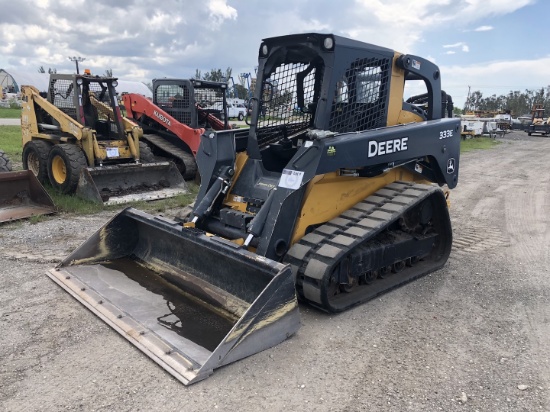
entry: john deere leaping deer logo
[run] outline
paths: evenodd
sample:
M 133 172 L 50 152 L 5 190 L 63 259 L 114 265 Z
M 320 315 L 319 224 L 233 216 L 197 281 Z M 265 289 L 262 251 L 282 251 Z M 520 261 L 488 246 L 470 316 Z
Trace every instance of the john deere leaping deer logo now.
M 449 158 L 447 162 L 447 174 L 451 174 L 455 172 L 455 159 L 453 158 Z

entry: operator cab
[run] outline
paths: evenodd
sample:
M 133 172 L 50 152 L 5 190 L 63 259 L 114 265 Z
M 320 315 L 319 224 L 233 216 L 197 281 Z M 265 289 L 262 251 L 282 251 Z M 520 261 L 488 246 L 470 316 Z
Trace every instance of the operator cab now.
M 321 135 L 351 133 L 399 124 L 440 118 L 447 103 L 447 96 L 440 91 L 439 72 L 434 64 L 424 59 L 399 54 L 389 49 L 329 34 L 301 34 L 265 39 L 260 47 L 256 95 L 251 99 L 253 110 L 247 150 L 253 159 L 261 156 L 264 167 L 269 171 L 280 172 L 301 146 Z M 398 102 L 395 98 L 390 106 L 390 93 L 396 93 L 403 97 L 406 81 L 421 80 L 427 93 L 410 100 Z
M 116 78 L 94 76 L 87 73 L 74 75 L 62 74 L 51 74 L 47 100 L 67 115 L 81 124 L 96 131 L 96 139 L 101 140 L 108 140 L 125 139 L 124 129 L 120 110 L 118 106 L 115 87 L 119 84 Z M 42 113 L 40 121 L 56 126 L 60 126 L 52 117 Z
M 307 34 L 292 36 L 290 43 L 288 38 L 265 39 L 260 48 L 259 83 L 261 87 L 253 100 L 253 118 L 257 120 L 251 129 L 251 134 L 256 133 L 257 143 L 260 148 L 264 166 L 269 170 L 280 172 L 300 147 L 310 141 L 317 130 L 334 133 L 346 133 L 386 126 L 389 87 L 394 51 L 374 46 L 367 48 L 361 43 L 331 35 Z M 356 49 L 360 43 L 362 50 L 358 53 Z

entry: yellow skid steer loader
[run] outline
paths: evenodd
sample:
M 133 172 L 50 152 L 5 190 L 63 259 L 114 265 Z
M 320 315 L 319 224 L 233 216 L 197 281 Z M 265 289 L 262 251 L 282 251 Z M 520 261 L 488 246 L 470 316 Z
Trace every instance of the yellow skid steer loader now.
M 42 96 L 34 86 L 23 86 L 22 124 L 23 162 L 24 168 L 32 171 L 41 182 L 48 182 L 63 193 L 72 193 L 89 200 L 108 204 L 123 203 L 135 200 L 149 200 L 170 197 L 186 192 L 186 186 L 176 167 L 170 162 L 156 162 L 150 148 L 139 140 L 142 134 L 141 128 L 121 115 L 116 96 L 117 78 L 93 76 L 86 74 L 51 74 L 47 96 Z
M 182 223 L 126 208 L 48 274 L 52 279 L 186 385 L 207 377 L 214 369 L 274 345 L 294 334 L 299 329 L 298 299 L 326 312 L 342 312 L 444 266 L 453 240 L 446 197 L 458 181 L 460 142 L 460 120 L 444 118 L 452 113 L 451 99 L 442 91 L 439 68 L 427 59 L 328 34 L 310 33 L 265 39 L 260 46 L 258 77 L 246 147 L 237 147 L 234 130 L 205 132 L 196 157 L 202 182 L 193 210 Z M 405 84 L 408 80 L 424 83 L 427 93 L 403 100 Z

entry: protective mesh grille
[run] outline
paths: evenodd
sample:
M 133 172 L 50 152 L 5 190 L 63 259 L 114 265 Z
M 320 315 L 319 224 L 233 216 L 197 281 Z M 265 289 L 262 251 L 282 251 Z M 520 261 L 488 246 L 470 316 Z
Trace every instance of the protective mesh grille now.
M 195 102 L 202 108 L 204 112 L 212 114 L 220 119 L 224 118 L 223 108 L 224 94 L 227 89 L 215 88 L 210 88 L 206 87 L 200 88 L 195 87 L 194 98 L 195 96 Z
M 345 132 L 358 131 L 386 126 L 386 107 L 388 88 L 388 83 L 391 64 L 390 59 L 380 59 L 369 58 L 355 60 L 338 82 L 331 112 L 329 129 L 334 132 Z
M 188 85 L 164 84 L 166 85 L 159 85 L 156 91 L 157 104 L 164 110 L 181 123 L 189 125 L 191 124 L 191 114 L 190 109 L 191 105 L 190 92 Z
M 194 95 L 191 99 L 191 88 L 186 84 L 161 84 L 156 89 L 156 95 L 157 105 L 167 112 L 178 121 L 192 127 L 196 127 L 192 123 L 195 110 L 193 106 L 193 101 L 202 107 L 208 109 L 221 117 L 221 113 L 223 110 L 223 94 L 225 90 L 218 88 L 194 88 Z
M 111 98 L 108 87 L 105 83 L 92 82 L 90 83 L 89 84 L 89 90 L 97 100 L 102 102 L 110 106 Z
M 77 120 L 77 110 L 74 104 L 74 95 L 73 80 L 63 80 L 60 79 L 56 80 L 52 80 L 50 83 L 50 93 L 52 97 L 52 103 L 58 108 L 73 119 Z
M 264 83 L 262 90 L 262 102 L 260 106 L 260 115 L 258 121 L 258 144 L 262 147 L 276 141 L 307 129 L 311 120 L 311 113 L 307 113 L 309 104 L 313 103 L 315 79 L 317 69 L 307 64 L 299 63 L 281 64 L 275 71 Z M 298 103 L 297 99 L 298 91 L 297 76 L 300 72 L 305 76 L 303 81 L 304 111 L 298 110 Z
M 223 95 L 226 89 L 214 88 L 195 88 L 195 102 L 204 107 L 211 107 L 209 106 L 217 107 L 221 110 L 223 107 Z
M 109 89 L 106 83 L 94 82 L 90 82 L 88 85 L 91 98 L 90 100 L 96 109 L 94 109 L 95 124 L 90 126 L 95 127 L 100 135 L 101 126 L 97 121 L 103 122 L 107 130 L 102 130 L 101 132 L 107 134 L 111 133 L 118 134 L 118 126 L 108 108 L 111 108 L 111 98 Z M 87 106 L 88 102 L 84 95 L 82 99 L 83 104 L 83 108 L 85 116 L 91 112 L 90 108 Z M 104 104 L 102 105 L 94 104 L 94 102 L 99 102 Z

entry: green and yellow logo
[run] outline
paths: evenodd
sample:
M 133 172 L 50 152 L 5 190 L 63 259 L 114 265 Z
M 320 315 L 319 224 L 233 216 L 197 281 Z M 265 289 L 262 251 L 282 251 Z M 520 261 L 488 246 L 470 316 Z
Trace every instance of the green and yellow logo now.
M 336 150 L 334 146 L 329 146 L 327 150 L 327 155 L 330 156 L 334 156 L 336 154 Z

